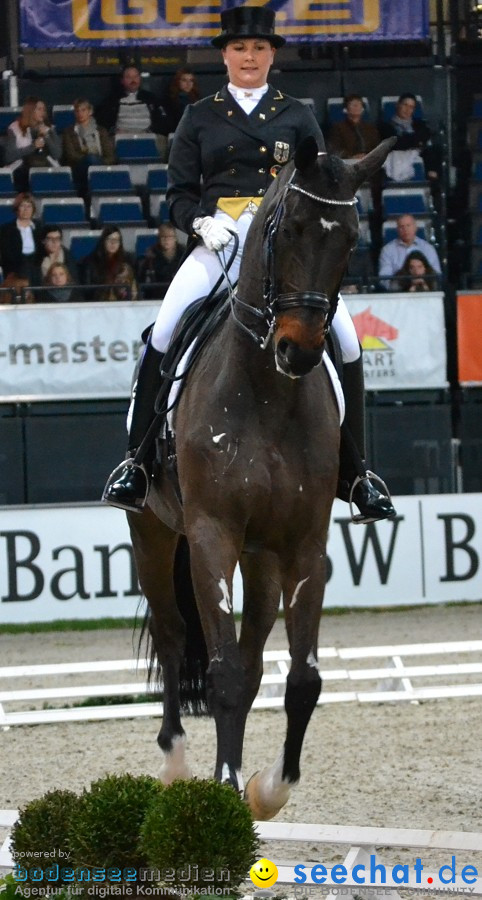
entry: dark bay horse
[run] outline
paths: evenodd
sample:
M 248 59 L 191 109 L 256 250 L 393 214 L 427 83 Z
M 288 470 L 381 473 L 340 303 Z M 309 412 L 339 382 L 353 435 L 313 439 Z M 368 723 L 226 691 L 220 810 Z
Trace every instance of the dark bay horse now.
M 208 655 L 197 675 L 205 681 L 207 705 L 215 720 L 217 736 L 216 778 L 242 790 L 242 749 L 246 719 L 261 683 L 264 646 L 283 600 L 291 660 L 285 695 L 287 722 L 286 741 L 277 759 L 250 779 L 245 794 L 256 819 L 270 819 L 286 803 L 291 786 L 300 779 L 299 763 L 304 734 L 322 688 L 317 663 L 318 628 L 324 591 L 327 531 L 338 475 L 340 414 L 322 358 L 327 330 L 349 255 L 358 240 L 358 220 L 354 195 L 359 186 L 381 166 L 393 142 L 387 140 L 354 166 L 318 152 L 314 139 L 306 139 L 268 191 L 247 235 L 233 312 L 216 333 L 195 363 L 178 406 L 175 424 L 181 506 L 164 472 L 154 479 L 144 513 L 128 515 L 139 578 L 151 612 L 149 627 L 164 686 L 164 717 L 158 740 L 164 756 L 161 778 L 166 782 L 190 775 L 185 754 L 185 733 L 181 724 L 180 674 L 186 647 L 186 626 L 177 601 L 196 602 Z M 233 574 L 239 562 L 243 584 L 243 612 L 238 640 L 233 613 Z M 190 550 L 190 566 L 179 552 L 184 535 Z

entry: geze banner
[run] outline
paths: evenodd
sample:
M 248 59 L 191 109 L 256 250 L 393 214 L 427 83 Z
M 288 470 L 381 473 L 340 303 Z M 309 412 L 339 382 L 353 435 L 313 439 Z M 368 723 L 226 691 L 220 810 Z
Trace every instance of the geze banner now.
M 208 5 L 198 2 L 184 3 L 180 0 L 20 0 L 21 45 L 30 48 L 93 47 L 159 45 L 209 46 L 211 38 L 219 32 L 220 10 L 239 4 L 231 1 L 222 3 L 217 0 Z M 291 42 L 316 42 L 358 40 L 389 40 L 393 41 L 426 39 L 429 35 L 429 0 L 407 0 L 397 3 L 392 0 L 332 0 L 320 3 L 295 0 L 277 0 L 264 4 L 277 12 L 277 32 Z

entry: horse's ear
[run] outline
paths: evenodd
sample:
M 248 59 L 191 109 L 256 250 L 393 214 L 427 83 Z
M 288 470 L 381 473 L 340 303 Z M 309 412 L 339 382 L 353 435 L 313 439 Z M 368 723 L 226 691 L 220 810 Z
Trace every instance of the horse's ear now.
M 303 173 L 312 166 L 313 166 L 317 159 L 318 153 L 318 145 L 316 139 L 310 135 L 302 140 L 296 149 L 294 159 L 296 169 Z
M 391 150 L 397 141 L 397 137 L 391 137 L 381 142 L 378 146 L 371 151 L 359 162 L 353 165 L 352 170 L 352 175 L 355 187 L 355 191 L 365 181 L 381 168 Z

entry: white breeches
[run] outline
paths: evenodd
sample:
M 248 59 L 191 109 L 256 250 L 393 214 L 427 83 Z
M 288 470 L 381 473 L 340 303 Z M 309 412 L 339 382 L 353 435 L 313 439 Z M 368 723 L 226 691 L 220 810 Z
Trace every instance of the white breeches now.
M 184 311 L 199 298 L 208 295 L 222 273 L 217 255 L 202 245 L 198 245 L 187 258 L 174 277 L 165 296 L 155 322 L 151 339 L 153 347 L 160 352 L 166 352 L 171 337 L 176 325 Z M 344 363 L 354 362 L 360 356 L 360 348 L 354 325 L 343 300 L 340 295 L 332 326 L 340 343 Z M 237 231 L 239 236 L 239 248 L 235 259 L 229 271 L 230 283 L 235 283 L 238 278 L 243 247 L 248 229 L 254 216 L 246 210 L 236 222 L 223 211 L 217 210 L 214 216 L 229 228 Z M 225 261 L 230 257 L 230 243 L 224 250 Z M 219 290 L 227 286 L 224 278 Z

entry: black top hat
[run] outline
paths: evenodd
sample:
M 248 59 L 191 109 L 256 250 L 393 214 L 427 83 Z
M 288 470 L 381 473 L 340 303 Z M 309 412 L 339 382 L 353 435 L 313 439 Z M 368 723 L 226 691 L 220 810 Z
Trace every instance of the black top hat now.
M 210 41 L 214 47 L 223 48 L 228 42 L 237 38 L 255 38 L 266 39 L 276 48 L 283 46 L 285 42 L 284 38 L 274 33 L 275 12 L 265 7 L 239 6 L 221 12 L 221 22 L 222 32 Z

